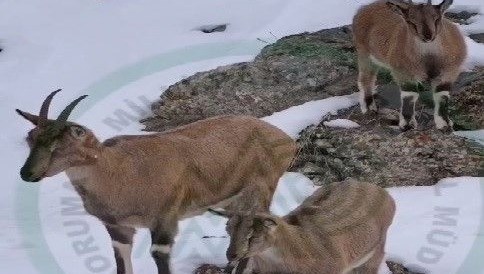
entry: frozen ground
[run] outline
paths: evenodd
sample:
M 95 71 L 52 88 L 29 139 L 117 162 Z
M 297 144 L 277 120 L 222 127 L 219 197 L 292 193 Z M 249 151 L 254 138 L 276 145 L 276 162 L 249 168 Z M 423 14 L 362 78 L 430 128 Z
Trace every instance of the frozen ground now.
M 231 0 L 188 0 L 184 1 L 126 0 L 100 0 L 27 1 L 1 0 L 0 5 L 0 47 L 4 49 L 0 54 L 0 120 L 4 126 L 0 135 L 0 163 L 4 186 L 0 195 L 0 273 L 110 273 L 113 258 L 107 234 L 97 220 L 81 213 L 66 214 L 66 208 L 76 208 L 77 197 L 62 174 L 36 185 L 21 182 L 18 172 L 28 152 L 23 138 L 30 126 L 14 114 L 14 107 L 36 112 L 43 98 L 51 91 L 59 87 L 64 89 L 52 106 L 52 113 L 56 114 L 74 97 L 85 93 L 91 96 L 76 112 L 76 120 L 91 128 L 103 139 L 116 134 L 140 133 L 138 118 L 148 115 L 147 105 L 159 95 L 165 87 L 193 73 L 236 62 L 251 60 L 266 43 L 289 34 L 322 29 L 349 23 L 356 9 L 368 0 Z M 434 188 L 390 189 L 398 204 L 397 218 L 391 230 L 387 249 L 390 258 L 429 269 L 432 273 L 484 273 L 481 260 L 484 253 L 478 249 L 484 233 L 479 229 L 482 218 L 481 203 L 483 181 L 476 178 L 455 178 L 445 182 L 440 197 Z M 226 238 L 201 239 L 202 236 L 224 236 L 222 220 L 206 215 L 182 222 L 173 263 L 176 273 L 189 273 L 198 262 L 223 263 Z M 316 121 L 325 113 L 349 106 L 355 102 L 350 96 L 309 103 L 266 118 L 296 137 L 299 130 Z M 283 178 L 278 194 L 276 211 L 281 215 L 302 200 L 313 189 L 302 175 L 290 173 Z M 154 273 L 154 265 L 147 251 L 149 244 L 146 231 L 138 234 L 133 256 L 137 273 Z M 468 40 L 470 51 L 469 65 L 484 64 L 484 47 Z M 206 34 L 192 30 L 203 24 L 229 23 L 226 33 Z M 456 0 L 456 5 L 484 12 L 482 0 Z M 465 31 L 472 32 L 484 28 L 484 17 L 478 17 Z M 80 242 L 93 247 L 87 252 L 76 253 L 74 249 Z M 82 233 L 76 233 L 82 225 L 87 229 Z

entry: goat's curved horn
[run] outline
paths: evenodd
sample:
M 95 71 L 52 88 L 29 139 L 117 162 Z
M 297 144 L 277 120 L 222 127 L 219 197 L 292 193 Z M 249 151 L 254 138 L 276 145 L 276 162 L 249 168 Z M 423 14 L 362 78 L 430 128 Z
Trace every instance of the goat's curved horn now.
M 61 91 L 61 89 L 57 89 L 48 95 L 42 104 L 39 114 L 39 125 L 45 125 L 45 124 L 48 119 L 48 113 L 51 102 L 53 98 L 57 93 Z
M 81 96 L 69 104 L 61 113 L 56 120 L 56 122 L 65 123 L 69 117 L 69 116 L 78 103 L 82 100 L 88 96 L 86 95 L 82 95 L 84 96 Z

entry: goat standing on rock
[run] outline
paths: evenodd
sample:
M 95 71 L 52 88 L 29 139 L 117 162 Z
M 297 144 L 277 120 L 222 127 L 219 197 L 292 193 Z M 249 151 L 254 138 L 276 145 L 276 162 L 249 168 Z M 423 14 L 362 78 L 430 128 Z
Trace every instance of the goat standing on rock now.
M 399 127 L 404 130 L 417 127 L 417 122 L 415 118 L 415 104 L 419 96 L 418 91 L 418 83 L 428 83 L 433 92 L 434 106 L 434 121 L 437 129 L 452 128 L 453 124 L 449 117 L 448 110 L 450 91 L 460 72 L 467 53 L 464 37 L 456 26 L 448 20 L 443 15 L 453 1 L 445 0 L 439 5 L 432 5 L 431 0 L 424 4 L 415 4 L 410 0 L 406 3 L 402 0 L 385 0 L 372 3 L 361 8 L 354 17 L 353 24 L 354 40 L 358 55 L 359 73 L 358 85 L 360 92 L 360 106 L 363 113 L 367 112 L 369 108 L 376 111 L 377 107 L 374 100 L 375 84 L 379 66 L 385 67 L 391 70 L 394 79 L 400 87 L 401 93 L 401 105 L 399 119 Z
M 229 267 L 235 267 L 234 273 L 323 274 L 344 274 L 351 273 L 355 270 L 362 271 L 356 273 L 376 274 L 383 259 L 387 231 L 393 220 L 395 212 L 395 204 L 393 199 L 384 189 L 373 184 L 348 180 L 344 182 L 335 183 L 322 187 L 309 197 L 297 208 L 282 218 L 265 213 L 249 212 L 237 212 L 210 210 L 215 214 L 229 218 L 227 225 L 227 231 L 230 236 L 230 243 L 227 253 L 229 260 Z M 249 259 L 244 269 L 240 269 L 239 261 Z
M 169 258 L 177 228 L 178 220 L 203 213 L 208 207 L 219 207 L 234 210 L 256 207 L 263 212 L 267 212 L 279 179 L 290 165 L 296 150 L 296 143 L 281 130 L 256 118 L 244 116 L 221 116 L 200 121 L 158 134 L 114 137 L 101 143 L 89 129 L 67 120 L 74 107 L 86 96 L 80 97 L 65 108 L 55 121 L 47 118 L 50 102 L 59 89 L 49 95 L 44 102 L 38 116 L 19 110 L 18 114 L 37 126 L 28 133 L 27 141 L 31 151 L 20 173 L 23 181 L 36 182 L 64 171 L 81 197 L 86 211 L 100 219 L 105 225 L 112 239 L 118 273 L 133 273 L 131 261 L 132 243 L 136 228 L 149 228 L 152 240 L 151 252 L 160 274 L 170 274 Z

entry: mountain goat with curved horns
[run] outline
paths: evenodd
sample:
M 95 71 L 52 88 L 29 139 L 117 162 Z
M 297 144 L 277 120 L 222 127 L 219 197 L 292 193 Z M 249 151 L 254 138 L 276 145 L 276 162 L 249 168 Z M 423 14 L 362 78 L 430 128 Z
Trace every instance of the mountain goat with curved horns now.
M 67 106 L 55 120 L 47 119 L 50 102 L 59 89 L 49 95 L 43 103 L 38 116 L 16 109 L 17 113 L 34 124 L 35 128 L 28 133 L 27 141 L 31 151 L 20 173 L 23 181 L 36 182 L 64 171 L 81 197 L 87 212 L 95 216 L 104 223 L 112 239 L 118 273 L 133 273 L 130 255 L 135 228 L 149 228 L 152 240 L 151 252 L 160 274 L 170 274 L 169 259 L 178 220 L 202 213 L 209 207 L 218 207 L 230 209 L 239 209 L 256 207 L 263 212 L 267 212 L 278 181 L 289 166 L 296 151 L 296 144 L 290 137 L 277 128 L 256 118 L 244 116 L 224 116 L 207 119 L 156 134 L 133 136 L 119 136 L 100 142 L 90 130 L 78 124 L 68 121 L 69 115 L 77 104 L 87 96 L 82 96 Z

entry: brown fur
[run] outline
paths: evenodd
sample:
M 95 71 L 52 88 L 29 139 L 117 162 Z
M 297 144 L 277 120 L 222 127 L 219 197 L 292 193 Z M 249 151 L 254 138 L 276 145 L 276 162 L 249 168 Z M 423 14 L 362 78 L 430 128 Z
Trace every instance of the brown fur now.
M 352 180 L 339 183 L 335 183 L 321 188 L 308 198 L 297 208 L 282 218 L 264 213 L 251 214 L 225 213 L 230 218 L 227 226 L 231 239 L 230 249 L 235 254 L 234 261 L 249 257 L 248 268 L 243 273 L 279 273 L 334 274 L 349 273 L 354 269 L 362 270 L 362 273 L 376 274 L 383 257 L 386 235 L 388 228 L 392 222 L 395 211 L 395 204 L 390 195 L 383 189 L 373 184 L 356 182 Z
M 376 110 L 376 106 L 372 101 L 378 69 L 376 65 L 382 65 L 390 69 L 396 82 L 401 85 L 418 82 L 428 82 L 435 91 L 440 84 L 451 84 L 455 82 L 460 72 L 467 53 L 464 39 L 457 27 L 442 15 L 452 2 L 447 0 L 440 5 L 417 4 L 413 5 L 397 0 L 391 1 L 378 1 L 362 7 L 356 14 L 353 20 L 354 41 L 358 54 L 359 72 L 360 102 L 363 112 L 366 112 L 368 102 L 370 108 Z M 417 123 L 413 121 L 401 121 L 401 126 L 405 126 L 410 123 Z
M 168 261 L 169 249 L 176 233 L 178 220 L 202 213 L 210 206 L 218 206 L 231 209 L 256 207 L 262 211 L 267 211 L 279 179 L 289 166 L 296 151 L 295 142 L 281 130 L 257 118 L 245 116 L 222 116 L 204 120 L 161 133 L 136 136 L 118 136 L 101 143 L 89 129 L 71 122 L 58 129 L 54 120 L 49 120 L 45 126 L 34 128 L 27 137 L 31 152 L 21 172 L 23 180 L 34 181 L 65 171 L 83 200 L 86 211 L 102 220 L 106 225 L 115 245 L 116 260 L 122 265 L 130 265 L 129 256 L 119 250 L 131 250 L 134 228 L 150 228 L 155 248 L 152 252 L 159 269 L 159 273 L 169 273 Z M 38 117 L 18 110 L 19 114 L 37 125 Z M 132 269 L 118 269 L 118 273 L 131 273 Z M 127 256 L 127 262 L 122 261 L 122 255 Z M 251 197 L 249 205 L 247 196 Z
M 197 122 L 172 131 L 154 135 L 121 137 L 114 138 L 118 142 L 112 146 L 99 145 L 96 164 L 70 168 L 65 171 L 74 183 L 85 177 L 81 184 L 88 193 L 96 194 L 103 203 L 105 208 L 119 216 L 135 216 L 139 213 L 143 214 L 143 220 L 139 220 L 140 224 L 126 224 L 130 226 L 153 227 L 160 217 L 171 215 L 177 219 L 202 212 L 208 207 L 230 198 L 250 187 L 260 195 L 260 208 L 267 209 L 279 178 L 288 167 L 294 152 L 294 143 L 281 131 L 255 118 L 247 117 L 225 116 Z M 269 145 L 279 142 L 283 140 L 284 144 L 266 150 L 260 142 L 265 142 Z M 265 140 L 250 139 L 250 133 L 260 133 Z M 116 223 L 123 222 L 125 218 L 121 217 Z M 90 208 L 87 200 L 86 209 L 96 211 Z M 104 143 L 112 144 L 113 138 Z

